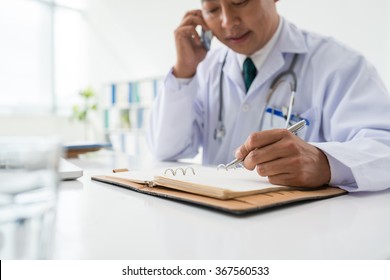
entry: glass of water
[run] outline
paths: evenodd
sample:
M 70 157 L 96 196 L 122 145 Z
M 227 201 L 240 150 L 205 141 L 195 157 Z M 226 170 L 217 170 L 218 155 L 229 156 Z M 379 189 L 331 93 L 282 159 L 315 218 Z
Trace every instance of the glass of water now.
M 61 145 L 57 138 L 18 138 L 0 137 L 0 259 L 46 259 L 51 257 L 52 237 L 54 228 L 59 177 L 58 170 L 59 158 L 61 154 Z

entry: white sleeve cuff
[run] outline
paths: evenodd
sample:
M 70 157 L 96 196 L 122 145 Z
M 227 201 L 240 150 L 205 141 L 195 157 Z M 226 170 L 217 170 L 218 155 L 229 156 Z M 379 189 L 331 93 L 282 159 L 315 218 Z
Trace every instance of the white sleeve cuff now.
M 339 161 L 332 156 L 324 152 L 326 155 L 329 163 L 331 174 L 331 179 L 329 183 L 331 185 L 333 185 L 344 189 L 348 191 L 356 191 L 357 189 L 356 183 L 351 169 L 350 168 Z
M 331 178 L 329 184 L 330 185 L 336 186 L 350 192 L 357 191 L 357 184 L 352 171 L 351 168 L 341 162 L 324 150 L 321 143 L 309 143 L 320 149 L 327 157 L 330 166 Z
M 165 80 L 165 86 L 168 91 L 177 91 L 181 90 L 183 86 L 188 86 L 194 78 L 176 78 L 173 74 L 173 67 L 168 74 Z

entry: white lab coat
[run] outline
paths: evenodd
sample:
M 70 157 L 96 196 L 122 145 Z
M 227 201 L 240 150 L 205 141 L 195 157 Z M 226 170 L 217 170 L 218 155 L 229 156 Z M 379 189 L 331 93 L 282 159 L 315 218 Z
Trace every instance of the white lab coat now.
M 321 149 L 327 155 L 331 169 L 331 183 L 350 191 L 372 191 L 390 188 L 390 96 L 374 68 L 358 53 L 330 38 L 325 38 L 299 29 L 288 21 L 283 20 L 281 33 L 274 48 L 269 55 L 246 94 L 242 74 L 234 53 L 226 48 L 222 48 L 210 51 L 205 59 L 198 67 L 196 76 L 184 85 L 180 84 L 170 71 L 153 107 L 148 134 L 148 141 L 152 152 L 159 160 L 173 160 L 195 156 L 202 145 L 203 149 L 203 164 L 211 165 L 229 162 L 234 158 L 234 152 L 247 138 L 251 133 L 259 130 L 266 108 L 288 105 L 290 93 L 288 82 L 280 85 L 266 106 L 266 97 L 271 83 L 278 73 L 288 68 L 295 52 L 300 54 L 294 70 L 298 78 L 298 84 L 293 113 L 309 121 L 309 125 L 300 137 Z M 223 71 L 223 120 L 226 130 L 226 135 L 221 142 L 214 139 L 214 131 L 218 123 L 220 74 L 222 63 L 227 52 L 226 62 Z M 267 120 L 261 129 L 271 128 L 271 122 Z

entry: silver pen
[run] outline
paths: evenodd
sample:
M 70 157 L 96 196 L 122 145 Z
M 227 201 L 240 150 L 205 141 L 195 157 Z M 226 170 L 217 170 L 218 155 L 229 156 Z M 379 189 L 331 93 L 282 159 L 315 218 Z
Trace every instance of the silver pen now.
M 306 121 L 304 120 L 302 120 L 287 128 L 287 130 L 295 134 L 297 134 L 298 131 L 305 127 L 306 123 Z M 245 157 L 244 159 L 235 159 L 229 163 L 225 165 L 226 164 L 221 164 L 217 166 L 218 170 L 219 168 L 223 168 L 227 170 L 232 167 L 244 161 Z

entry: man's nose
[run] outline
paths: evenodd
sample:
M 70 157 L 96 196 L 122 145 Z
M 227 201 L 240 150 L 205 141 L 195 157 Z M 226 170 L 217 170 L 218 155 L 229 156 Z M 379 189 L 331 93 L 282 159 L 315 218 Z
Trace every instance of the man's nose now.
M 236 26 L 239 21 L 239 18 L 237 14 L 235 12 L 228 8 L 223 8 L 221 13 L 221 17 L 222 27 L 228 29 L 232 28 L 235 24 Z

